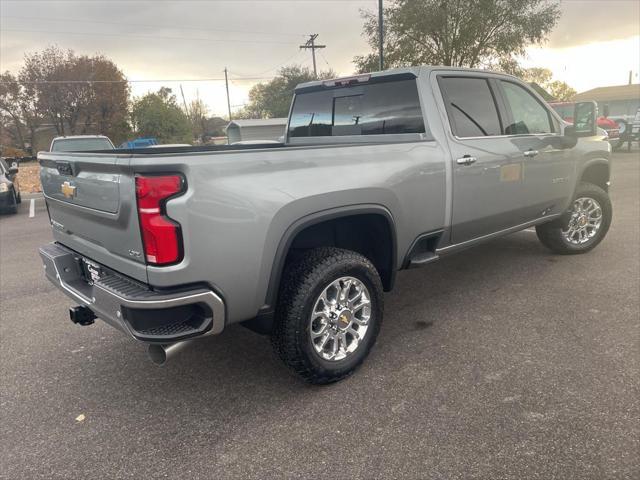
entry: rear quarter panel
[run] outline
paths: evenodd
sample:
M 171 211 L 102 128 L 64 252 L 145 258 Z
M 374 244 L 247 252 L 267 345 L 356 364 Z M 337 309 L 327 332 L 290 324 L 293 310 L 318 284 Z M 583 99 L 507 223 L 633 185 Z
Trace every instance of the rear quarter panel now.
M 185 258 L 180 264 L 164 268 L 151 267 L 147 269 L 149 283 L 156 286 L 167 286 L 197 282 L 207 282 L 225 298 L 228 314 L 227 321 L 231 323 L 253 318 L 264 304 L 269 280 L 278 246 L 285 232 L 292 224 L 308 215 L 338 207 L 366 204 L 381 205 L 389 211 L 395 222 L 398 248 L 396 254 L 400 263 L 411 242 L 421 233 L 441 228 L 445 223 L 445 153 L 435 141 L 305 147 L 288 147 L 284 149 L 172 156 L 134 157 L 131 162 L 135 172 L 182 171 L 189 186 L 186 194 L 167 203 L 167 213 L 181 224 L 184 238 Z

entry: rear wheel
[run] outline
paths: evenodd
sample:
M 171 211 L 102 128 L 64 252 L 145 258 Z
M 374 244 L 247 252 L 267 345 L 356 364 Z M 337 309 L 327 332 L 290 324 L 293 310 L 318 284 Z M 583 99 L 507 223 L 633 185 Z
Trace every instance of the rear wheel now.
M 375 342 L 381 325 L 383 310 L 382 284 L 375 268 L 367 258 L 355 252 L 334 248 L 318 248 L 309 251 L 299 260 L 287 268 L 283 280 L 272 338 L 274 349 L 284 363 L 309 383 L 324 384 L 340 380 L 351 374 L 364 360 Z
M 544 245 L 556 253 L 563 254 L 575 254 L 584 253 L 592 249 L 600 243 L 609 229 L 612 217 L 612 207 L 608 194 L 601 188 L 595 185 L 587 183 L 581 183 L 577 189 L 575 198 L 567 212 L 560 219 L 536 227 L 537 236 Z

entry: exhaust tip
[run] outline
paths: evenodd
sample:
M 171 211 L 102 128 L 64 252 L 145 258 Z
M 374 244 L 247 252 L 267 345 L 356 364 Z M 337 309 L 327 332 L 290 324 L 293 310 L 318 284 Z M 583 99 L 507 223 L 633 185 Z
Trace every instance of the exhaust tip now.
M 191 344 L 190 340 L 169 344 L 149 344 L 147 352 L 149 357 L 154 364 L 161 366 L 165 365 L 170 358 L 182 350 L 187 346 Z
M 164 345 L 154 344 L 150 344 L 147 352 L 149 357 L 153 363 L 159 366 L 165 365 L 167 361 L 167 352 Z

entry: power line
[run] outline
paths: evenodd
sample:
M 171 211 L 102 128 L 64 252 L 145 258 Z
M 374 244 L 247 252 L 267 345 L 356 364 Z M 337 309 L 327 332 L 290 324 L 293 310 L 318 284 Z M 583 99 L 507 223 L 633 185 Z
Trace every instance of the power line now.
M 330 71 L 331 69 L 331 67 L 325 56 L 321 53 L 323 52 L 319 52 L 319 53 L 321 57 L 322 58 L 329 69 Z
M 43 84 L 106 84 L 129 83 L 166 83 L 189 82 L 208 82 L 225 81 L 224 77 L 219 78 L 185 79 L 159 79 L 109 80 L 53 80 L 31 81 L 17 81 L 13 82 L 9 81 L 0 81 L 0 84 L 15 84 L 15 83 L 32 85 Z M 275 77 L 239 77 L 235 79 L 240 81 L 244 80 L 248 81 L 259 80 L 269 80 Z
M 366 0 L 110 0 L 110 3 L 230 3 L 234 2 L 267 3 L 299 3 L 303 2 L 310 3 L 341 2 L 342 3 L 366 3 Z M 104 0 L 0 0 L 0 3 L 18 3 L 34 2 L 41 3 L 60 3 L 61 1 L 67 3 L 76 3 L 80 2 L 85 3 L 104 3 Z
M 84 23 L 101 24 L 107 25 L 126 26 L 152 28 L 166 28 L 176 30 L 189 30 L 211 32 L 240 33 L 245 34 L 253 34 L 266 35 L 306 37 L 306 34 L 296 33 L 257 31 L 223 29 L 188 26 L 181 25 L 178 27 L 165 24 L 136 24 L 124 22 L 113 22 L 89 19 L 48 18 L 4 15 L 2 19 L 15 19 L 33 21 L 44 21 Z
M 292 45 L 291 42 L 268 40 L 246 40 L 224 39 L 218 39 L 195 37 L 162 36 L 152 35 L 141 35 L 125 33 L 114 33 L 82 32 L 59 31 L 43 30 L 19 29 L 3 28 L 2 32 L 8 31 L 26 33 L 35 33 L 58 34 L 70 35 L 91 36 L 121 37 L 123 36 L 135 38 L 148 39 L 186 40 L 210 43 L 232 43 L 269 44 Z
M 259 76 L 272 71 L 277 70 L 284 66 L 284 65 L 289 63 L 299 56 L 302 52 L 303 51 L 299 50 L 295 54 L 289 57 L 275 66 L 270 68 L 270 69 L 259 72 L 255 74 Z M 233 80 L 238 80 L 242 78 L 243 77 L 237 77 Z M 230 72 L 230 76 L 234 74 Z M 241 74 L 239 73 L 239 75 L 243 75 Z M 268 78 L 272 78 L 274 77 L 270 77 Z

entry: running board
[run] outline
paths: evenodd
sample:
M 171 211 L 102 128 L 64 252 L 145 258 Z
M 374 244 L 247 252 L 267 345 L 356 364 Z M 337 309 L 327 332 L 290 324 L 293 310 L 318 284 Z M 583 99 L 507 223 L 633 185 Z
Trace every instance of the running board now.
M 431 263 L 439 259 L 439 256 L 436 252 L 437 247 L 443 232 L 444 231 L 437 231 L 420 235 L 413 243 L 403 264 L 405 268 L 417 268 Z
M 414 268 L 421 267 L 428 264 L 438 260 L 440 256 L 433 252 L 429 251 L 427 252 L 423 252 L 419 254 L 414 257 L 410 258 L 408 268 Z

